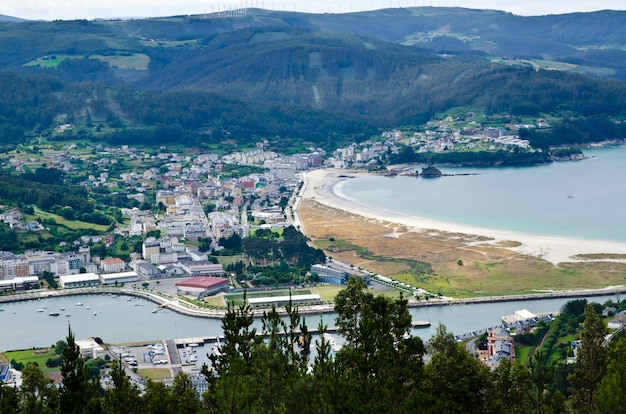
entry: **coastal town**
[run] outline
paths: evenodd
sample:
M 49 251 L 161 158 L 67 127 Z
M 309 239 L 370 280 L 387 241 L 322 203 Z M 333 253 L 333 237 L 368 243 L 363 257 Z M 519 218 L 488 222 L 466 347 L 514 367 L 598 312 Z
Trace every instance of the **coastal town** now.
M 49 172 L 82 189 L 99 204 L 95 222 L 75 209 L 50 202 L 47 211 L 22 202 L 3 206 L 0 217 L 9 233 L 15 234 L 24 251 L 3 250 L 0 256 L 0 290 L 9 291 L 42 286 L 67 288 L 101 285 L 146 286 L 157 279 L 210 277 L 227 278 L 227 282 L 205 279 L 206 287 L 179 288 L 196 299 L 223 291 L 267 286 L 266 277 L 246 277 L 241 271 L 250 263 L 262 261 L 229 248 L 254 234 L 278 234 L 288 226 L 303 231 L 297 211 L 301 195 L 307 190 L 307 197 L 336 207 L 337 197 L 326 197 L 317 180 L 328 180 L 329 176 L 309 173 L 329 168 L 339 171 L 371 171 L 395 172 L 394 166 L 387 166 L 389 156 L 410 148 L 416 153 L 462 152 L 475 150 L 516 152 L 521 148 L 529 149 L 528 142 L 519 138 L 520 129 L 543 129 L 551 126 L 544 118 L 515 124 L 511 118 L 499 127 L 481 123 L 485 118 L 469 112 L 430 121 L 419 130 L 389 130 L 367 141 L 338 148 L 331 153 L 312 147 L 303 152 L 287 155 L 273 151 L 268 141 L 256 142 L 252 148 L 210 152 L 181 147 L 152 149 L 125 145 L 114 147 L 86 142 L 50 141 L 28 146 L 21 145 L 0 158 L 3 167 L 16 176 Z M 349 275 L 359 275 L 387 288 L 404 292 L 409 298 L 446 299 L 440 292 L 435 292 L 342 262 L 329 259 L 305 269 L 314 280 L 341 286 Z M 333 290 L 309 298 L 312 304 L 331 303 Z M 353 204 L 348 208 L 366 216 L 373 214 Z M 72 123 L 57 127 L 57 134 L 73 129 Z M 302 276 L 292 285 L 302 285 Z M 225 301 L 217 301 L 217 307 L 225 306 Z M 316 181 L 307 187 L 305 179 Z
M 226 302 L 245 289 L 250 292 L 247 302 L 253 309 L 265 310 L 291 303 L 302 307 L 304 313 L 332 311 L 332 296 L 352 276 L 360 277 L 374 290 L 401 292 L 415 305 L 423 298 L 431 305 L 443 303 L 481 303 L 478 298 L 459 301 L 405 282 L 330 258 L 309 266 L 304 280 L 268 286 L 260 283 L 262 272 L 250 278 L 234 271 L 233 260 L 223 261 L 224 256 L 231 258 L 229 239 L 241 240 L 259 234 L 279 234 L 289 228 L 302 229 L 297 209 L 307 180 L 306 173 L 328 167 L 341 171 L 377 170 L 384 158 L 410 145 L 417 152 L 463 151 L 481 146 L 487 150 L 528 148 L 528 143 L 504 129 L 478 127 L 453 129 L 454 118 L 429 123 L 425 132 L 389 131 L 382 133 L 380 139 L 340 148 L 330 154 L 318 148 L 311 148 L 306 153 L 283 155 L 266 148 L 267 142 L 256 143 L 255 148 L 221 155 L 185 149 L 170 151 L 165 145 L 157 151 L 124 146 L 116 147 L 79 143 L 22 148 L 3 158 L 3 164 L 18 174 L 49 168 L 62 171 L 65 177 L 92 194 L 105 194 L 117 197 L 118 206 L 111 206 L 117 220 L 99 231 L 83 231 L 74 240 L 64 239 L 53 249 L 28 248 L 22 252 L 0 251 L 0 288 L 5 294 L 0 299 L 19 300 L 22 294 L 32 300 L 32 293 L 47 286 L 60 293 L 111 292 L 156 302 L 155 313 L 168 309 L 188 315 L 218 317 L 224 314 Z M 198 365 L 197 350 L 204 346 L 215 352 L 220 348 L 218 335 L 165 341 L 142 347 L 122 347 L 109 350 L 90 340 L 80 340 L 81 353 L 97 359 L 107 354 L 122 359 L 130 367 L 148 368 L 164 364 L 168 370 L 183 370 L 192 378 L 199 393 L 206 388 L 206 382 L 193 371 Z M 485 364 L 494 370 L 503 359 L 515 362 L 515 348 L 512 333 L 530 332 L 540 320 L 549 321 L 551 316 L 537 316 L 527 311 L 525 315 L 502 321 L 503 325 L 456 335 L 457 341 L 468 341 L 468 347 Z M 5 205 L 0 217 L 7 229 L 26 240 L 49 233 L 52 226 L 80 222 L 67 207 L 57 206 L 47 213 L 29 206 Z M 341 349 L 341 339 L 323 333 L 335 352 Z M 235 260 L 250 263 L 254 258 L 235 253 Z M 547 127 L 543 119 L 521 128 Z M 431 325 L 429 321 L 413 321 L 413 329 Z M 51 317 L 72 316 L 64 311 L 49 311 Z M 623 327 L 618 317 L 615 329 Z M 267 294 L 268 289 L 276 289 L 277 293 Z M 315 193 L 323 203 L 323 193 Z
M 459 4 L 382 4 L 353 10 L 352 5 L 256 4 L 191 8 L 179 2 L 126 1 L 123 5 L 82 0 L 60 10 L 58 2 L 47 2 L 38 18 L 28 0 L 1 5 L 0 111 L 0 414 L 204 413 L 618 413 L 626 408 L 626 223 L 621 205 L 626 204 L 626 32 L 617 30 L 625 16 L 622 4 L 526 4 L 478 9 Z
M 245 238 L 257 229 L 279 229 L 292 225 L 299 226 L 296 212 L 292 205 L 302 184 L 302 172 L 323 167 L 365 169 L 381 164 L 381 159 L 391 153 L 397 153 L 405 146 L 413 146 L 417 152 L 472 149 L 480 145 L 488 149 L 525 147 L 529 144 L 503 128 L 481 127 L 469 113 L 463 118 L 429 122 L 424 132 L 385 131 L 378 139 L 339 148 L 331 154 L 319 148 L 310 148 L 308 152 L 286 156 L 267 149 L 268 142 L 257 142 L 253 149 L 229 152 L 222 155 L 191 150 L 171 151 L 164 146 L 155 151 L 126 145 L 115 147 L 84 143 L 56 143 L 20 148 L 2 157 L 3 166 L 19 174 L 38 169 L 55 169 L 93 194 L 112 194 L 124 201 L 115 215 L 123 218 L 124 225 L 117 224 L 97 233 L 83 234 L 71 241 L 61 241 L 56 248 L 48 250 L 29 248 L 22 253 L 3 251 L 0 259 L 0 289 L 6 290 L 35 285 L 44 273 L 58 277 L 72 275 L 134 271 L 138 277 L 134 282 L 174 276 L 223 276 L 225 272 L 221 264 L 209 262 L 207 254 L 218 252 L 224 248 L 218 241 L 234 236 Z M 7 205 L 0 214 L 0 218 L 8 229 L 19 234 L 38 235 L 45 234 L 51 221 L 42 214 L 27 214 L 18 207 Z M 127 246 L 121 252 L 126 259 L 106 256 L 106 249 L 123 243 Z M 549 125 L 541 118 L 536 124 L 515 127 L 544 128 Z M 130 252 L 127 240 L 131 239 L 141 247 Z M 57 127 L 59 133 L 71 129 L 71 123 Z M 130 281 L 127 277 L 113 282 L 123 283 Z M 98 254 L 94 254 L 92 246 L 98 246 Z M 84 286 L 94 283 L 85 279 Z M 391 282 L 383 276 L 382 282 Z

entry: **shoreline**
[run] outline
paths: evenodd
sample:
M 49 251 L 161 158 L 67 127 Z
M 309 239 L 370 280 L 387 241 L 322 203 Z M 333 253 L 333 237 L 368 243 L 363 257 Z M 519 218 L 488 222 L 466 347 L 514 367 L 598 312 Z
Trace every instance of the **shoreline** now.
M 181 304 L 179 300 L 173 300 L 167 299 L 155 292 L 151 292 L 114 288 L 78 288 L 76 289 L 52 291 L 45 290 L 8 296 L 0 296 L 0 304 L 5 303 L 30 301 L 62 296 L 96 295 L 115 294 L 122 296 L 136 297 L 148 300 L 163 308 L 182 315 L 198 318 L 221 319 L 226 315 L 226 309 L 210 309 L 194 308 Z M 626 294 L 626 286 L 611 286 L 606 288 L 562 291 L 551 291 L 503 296 L 503 295 L 468 298 L 433 298 L 429 300 L 417 300 L 413 298 L 407 297 L 409 308 L 445 306 L 455 306 L 487 303 L 510 302 L 556 298 L 583 298 L 593 296 L 609 296 L 619 294 Z M 321 315 L 335 312 L 333 304 L 323 304 L 325 305 L 297 306 L 301 315 Z M 260 318 L 269 308 L 252 309 L 254 318 Z M 286 315 L 286 310 L 277 308 L 279 314 Z
M 581 262 L 606 261 L 626 263 L 626 259 L 607 259 L 587 260 L 572 258 L 579 254 L 615 254 L 626 255 L 626 243 L 614 241 L 597 240 L 526 233 L 514 231 L 493 229 L 439 221 L 416 216 L 412 216 L 369 205 L 363 204 L 346 196 L 340 189 L 347 180 L 370 174 L 362 171 L 330 169 L 319 169 L 307 172 L 304 176 L 304 184 L 301 194 L 302 198 L 318 202 L 330 207 L 373 219 L 405 225 L 416 231 L 436 230 L 451 233 L 460 233 L 481 236 L 492 239 L 486 243 L 496 244 L 506 242 L 517 242 L 519 246 L 506 248 L 518 253 L 536 257 L 549 262 L 556 266 L 563 262 Z

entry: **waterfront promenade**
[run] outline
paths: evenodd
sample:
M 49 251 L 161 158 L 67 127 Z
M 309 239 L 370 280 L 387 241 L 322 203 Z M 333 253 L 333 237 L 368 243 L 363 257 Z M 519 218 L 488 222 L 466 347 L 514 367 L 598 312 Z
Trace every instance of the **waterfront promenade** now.
M 52 297 L 78 295 L 122 295 L 138 297 L 151 301 L 161 308 L 166 309 L 185 315 L 194 317 L 219 319 L 223 318 L 226 312 L 226 308 L 202 307 L 186 299 L 157 290 L 130 288 L 90 287 L 92 288 L 61 289 L 57 290 L 40 290 L 0 296 L 0 304 L 10 302 L 39 300 Z M 592 296 L 614 296 L 626 293 L 626 286 L 614 286 L 601 289 L 539 292 L 520 295 L 514 295 L 468 298 L 430 298 L 429 300 L 410 298 L 408 304 L 410 308 L 423 307 L 461 305 L 502 302 L 511 302 L 552 298 L 578 298 Z M 321 314 L 334 312 L 334 304 L 322 304 L 310 306 L 299 306 L 299 313 L 304 314 Z M 261 317 L 265 309 L 254 309 L 253 311 L 256 317 Z M 278 308 L 278 313 L 285 314 L 284 309 Z

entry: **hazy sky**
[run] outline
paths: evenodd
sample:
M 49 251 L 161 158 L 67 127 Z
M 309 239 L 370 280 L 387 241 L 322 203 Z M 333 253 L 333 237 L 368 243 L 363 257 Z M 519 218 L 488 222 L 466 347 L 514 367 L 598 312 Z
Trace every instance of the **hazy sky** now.
M 626 2 L 622 0 L 318 0 L 314 2 L 306 0 L 241 0 L 234 1 L 220 0 L 37 0 L 0 0 L 0 14 L 29 19 L 56 20 L 85 19 L 123 17 L 149 17 L 207 13 L 236 8 L 247 7 L 317 13 L 342 13 L 393 7 L 434 6 L 448 7 L 455 6 L 470 8 L 505 10 L 519 15 L 538 15 L 601 10 L 607 9 L 618 10 L 626 10 Z

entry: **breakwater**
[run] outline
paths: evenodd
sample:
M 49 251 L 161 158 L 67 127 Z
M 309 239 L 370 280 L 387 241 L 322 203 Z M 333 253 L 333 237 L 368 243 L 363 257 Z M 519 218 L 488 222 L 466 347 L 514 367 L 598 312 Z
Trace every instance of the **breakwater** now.
M 40 290 L 9 295 L 0 296 L 0 304 L 5 303 L 38 300 L 55 297 L 83 295 L 121 295 L 142 298 L 152 302 L 164 309 L 168 309 L 183 315 L 202 318 L 223 318 L 226 312 L 225 308 L 211 308 L 201 307 L 187 300 L 161 292 L 152 290 L 98 287 L 84 288 L 53 290 Z M 526 294 L 493 296 L 470 298 L 432 298 L 428 300 L 417 300 L 411 297 L 408 302 L 409 308 L 433 307 L 478 304 L 485 303 L 514 302 L 555 298 L 582 298 L 592 296 L 613 296 L 626 294 L 626 287 L 618 286 L 598 289 L 539 292 Z M 334 304 L 327 303 L 313 306 L 299 306 L 299 312 L 304 315 L 310 315 L 330 313 L 334 313 Z M 255 317 L 260 317 L 270 308 L 253 310 Z M 281 314 L 286 314 L 283 308 L 276 310 Z

